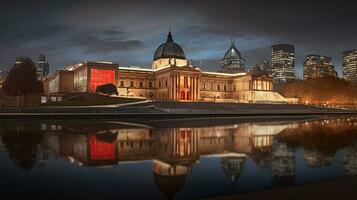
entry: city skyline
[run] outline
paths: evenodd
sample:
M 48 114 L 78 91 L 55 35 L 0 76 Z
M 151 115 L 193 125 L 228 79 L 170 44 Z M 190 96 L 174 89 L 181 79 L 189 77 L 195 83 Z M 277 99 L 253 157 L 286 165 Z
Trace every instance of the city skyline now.
M 242 1 L 225 1 L 217 5 L 212 1 L 194 1 L 183 5 L 178 2 L 172 1 L 163 3 L 158 1 L 144 2 L 116 2 L 112 1 L 102 4 L 91 1 L 82 2 L 78 1 L 74 2 L 66 1 L 59 3 L 52 1 L 25 2 L 16 1 L 2 6 L 1 19 L 2 26 L 6 31 L 0 37 L 2 44 L 0 51 L 0 69 L 11 68 L 17 56 L 28 56 L 35 58 L 41 53 L 45 54 L 51 66 L 51 73 L 63 66 L 89 60 L 98 60 L 111 61 L 124 65 L 137 65 L 145 67 L 149 67 L 152 60 L 152 55 L 170 27 L 178 44 L 182 46 L 188 59 L 192 59 L 195 63 L 205 70 L 216 71 L 220 69 L 220 62 L 230 45 L 232 36 L 236 41 L 236 45 L 246 62 L 246 67 L 250 68 L 256 64 L 262 59 L 270 59 L 270 47 L 275 44 L 284 43 L 295 45 L 296 61 L 296 77 L 302 77 L 303 61 L 308 54 L 320 54 L 332 57 L 340 78 L 342 74 L 342 52 L 357 48 L 357 42 L 354 36 L 357 32 L 357 27 L 350 26 L 356 18 L 353 14 L 353 4 L 335 4 L 326 2 L 322 3 L 316 2 L 307 4 L 303 2 L 297 3 L 284 3 L 277 1 L 266 4 Z M 227 11 L 218 15 L 213 14 L 216 9 L 227 9 Z

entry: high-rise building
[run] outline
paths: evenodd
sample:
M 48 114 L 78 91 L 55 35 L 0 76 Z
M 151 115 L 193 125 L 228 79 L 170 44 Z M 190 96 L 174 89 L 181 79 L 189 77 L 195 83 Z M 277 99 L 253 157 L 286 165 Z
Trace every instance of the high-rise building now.
M 343 78 L 347 81 L 354 83 L 357 83 L 357 49 L 349 51 L 347 51 L 343 52 Z
M 270 77 L 271 75 L 272 77 L 272 71 L 271 62 L 268 60 L 261 60 L 260 62 L 256 64 L 256 67 L 260 68 L 262 71 L 266 71 Z
M 334 65 L 332 65 L 332 58 L 327 56 L 319 55 L 308 55 L 305 60 L 303 64 L 303 76 L 304 80 L 311 78 L 318 78 L 322 77 L 331 76 L 337 77 L 337 73 L 335 70 Z
M 228 73 L 236 73 L 245 72 L 245 61 L 242 57 L 240 52 L 239 51 L 235 46 L 234 41 L 232 41 L 231 47 L 228 49 L 223 58 L 221 61 L 221 72 Z
M 271 48 L 272 52 L 271 59 L 272 69 L 273 73 L 274 83 L 280 83 L 295 79 L 295 49 L 293 45 L 285 44 L 279 44 L 277 45 L 273 45 Z
M 36 67 L 37 69 L 37 73 L 36 71 L 38 79 L 39 80 L 43 80 L 47 75 L 48 77 L 49 71 L 49 63 L 47 62 L 46 61 L 45 55 L 41 54 L 38 57 L 37 67 Z

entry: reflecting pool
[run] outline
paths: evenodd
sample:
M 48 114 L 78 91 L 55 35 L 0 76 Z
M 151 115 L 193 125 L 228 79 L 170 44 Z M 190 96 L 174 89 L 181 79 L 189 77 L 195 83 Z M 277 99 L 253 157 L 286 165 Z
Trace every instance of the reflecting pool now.
M 316 182 L 346 176 L 357 175 L 357 116 L 337 117 L 326 116 L 322 118 L 276 119 L 252 119 L 232 118 L 228 119 L 150 120 L 126 120 L 120 119 L 106 120 L 102 119 L 62 120 L 0 120 L 0 185 L 1 195 L 14 199 L 32 198 L 41 199 L 197 199 L 238 193 L 251 192 L 279 187 Z

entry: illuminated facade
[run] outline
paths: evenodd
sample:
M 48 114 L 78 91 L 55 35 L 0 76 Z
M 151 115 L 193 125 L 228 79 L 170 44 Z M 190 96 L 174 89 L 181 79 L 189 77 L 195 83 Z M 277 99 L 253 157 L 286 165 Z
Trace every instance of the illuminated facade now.
M 272 78 L 269 74 L 257 68 L 249 72 L 235 73 L 211 72 L 203 71 L 197 67 L 192 65 L 191 61 L 186 59 L 185 55 L 181 47 L 173 41 L 171 33 L 169 33 L 166 43 L 161 44 L 156 50 L 152 64 L 152 68 L 148 69 L 136 67 L 120 67 L 116 64 L 105 62 L 87 62 L 67 67 L 65 70 L 73 74 L 73 87 L 61 90 L 63 84 L 67 84 L 59 78 L 59 83 L 56 84 L 57 76 L 62 74 L 57 72 L 45 80 L 45 93 L 49 95 L 59 95 L 65 92 L 94 92 L 97 86 L 107 83 L 112 83 L 117 86 L 118 96 L 148 99 L 184 101 L 205 101 L 228 102 L 287 102 L 287 99 L 273 91 Z M 233 50 L 239 53 L 234 46 Z
M 347 51 L 343 52 L 343 78 L 347 81 L 357 84 L 357 49 L 349 51 Z
M 272 52 L 271 61 L 273 74 L 273 78 L 275 83 L 280 83 L 295 79 L 295 49 L 293 45 L 285 44 L 279 44 L 271 47 Z
M 330 57 L 319 55 L 307 55 L 303 65 L 304 69 L 303 74 L 304 80 L 311 78 L 318 78 L 328 76 L 332 76 L 337 77 L 337 73 L 334 68 L 332 64 L 332 58 Z

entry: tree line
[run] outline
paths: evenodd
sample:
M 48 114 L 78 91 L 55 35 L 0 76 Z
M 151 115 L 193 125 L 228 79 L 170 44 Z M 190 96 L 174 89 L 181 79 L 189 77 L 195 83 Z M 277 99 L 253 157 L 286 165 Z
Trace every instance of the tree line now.
M 288 82 L 283 84 L 279 92 L 284 96 L 290 98 L 299 98 L 300 103 L 321 104 L 340 104 L 338 105 L 347 104 L 357 104 L 357 91 L 356 87 L 350 84 L 346 81 L 337 77 L 326 76 L 328 77 L 315 78 L 304 80 L 296 80 Z

